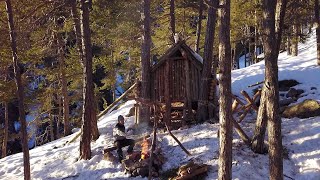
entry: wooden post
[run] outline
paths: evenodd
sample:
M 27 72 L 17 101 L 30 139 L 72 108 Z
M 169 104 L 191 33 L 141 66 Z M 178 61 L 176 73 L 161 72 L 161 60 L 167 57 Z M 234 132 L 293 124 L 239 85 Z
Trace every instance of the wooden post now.
M 190 81 L 190 76 L 189 72 L 190 72 L 189 62 L 187 58 L 187 57 L 184 58 L 185 66 L 185 78 L 186 76 L 185 83 L 186 87 L 185 85 L 186 100 L 187 99 L 186 101 L 187 105 L 186 104 L 187 112 L 187 119 L 191 118 L 190 117 L 191 111 L 192 113 L 191 106 L 191 101 L 192 101 L 190 89 L 191 86 Z
M 166 127 L 168 132 L 171 136 L 178 144 L 185 153 L 189 156 L 191 155 L 191 154 L 182 144 L 172 133 L 169 128 L 167 124 L 165 124 Z
M 148 180 L 151 180 L 152 176 L 152 167 L 154 156 L 154 152 L 156 145 L 156 134 L 157 130 L 158 116 L 158 109 L 156 103 L 154 106 L 154 122 L 153 137 L 151 150 L 151 154 L 149 164 L 149 173 Z
M 165 73 L 164 75 L 166 80 L 165 81 L 165 93 L 164 91 L 166 107 L 165 113 L 165 117 L 164 121 L 171 127 L 171 101 L 170 92 L 170 88 L 173 88 L 169 86 L 172 79 L 170 76 L 170 64 L 171 66 L 170 60 L 167 60 L 165 68 Z

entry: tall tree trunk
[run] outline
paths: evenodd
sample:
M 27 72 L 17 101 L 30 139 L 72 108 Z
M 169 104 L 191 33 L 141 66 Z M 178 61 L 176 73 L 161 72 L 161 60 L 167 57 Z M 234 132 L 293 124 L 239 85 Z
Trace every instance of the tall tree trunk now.
M 61 89 L 63 104 L 63 111 L 64 129 L 64 136 L 67 136 L 71 134 L 71 131 L 69 117 L 69 100 L 67 88 L 67 82 L 65 68 L 65 56 L 63 39 L 62 35 L 58 33 L 57 35 L 58 47 L 58 51 L 59 67 L 61 82 Z
M 198 53 L 199 53 L 200 41 L 201 32 L 202 28 L 202 21 L 203 11 L 204 5 L 203 0 L 200 0 L 199 3 L 199 12 L 198 21 L 196 35 L 197 35 L 195 47 L 195 52 Z
M 58 113 L 57 117 L 58 115 L 57 122 L 57 137 L 59 138 L 61 137 L 60 130 L 60 126 L 62 114 L 62 99 L 60 95 L 61 94 L 57 94 L 58 102 Z M 60 76 L 59 74 L 59 78 L 60 80 Z
M 175 43 L 174 37 L 176 32 L 175 23 L 175 0 L 170 0 L 170 25 L 171 36 L 170 38 L 173 43 Z
M 232 104 L 231 93 L 231 69 L 232 59 L 231 55 L 230 34 L 230 0 L 220 0 L 220 5 L 224 6 L 224 8 L 219 9 L 220 24 L 219 33 L 219 51 L 220 73 L 220 128 L 220 139 L 219 162 L 218 179 L 223 180 L 230 180 L 232 177 L 232 136 L 233 132 L 232 119 L 231 108 Z
M 299 26 L 297 24 L 293 24 L 295 25 L 292 25 L 292 31 L 293 35 L 292 33 L 291 48 L 292 56 L 297 56 L 298 54 L 298 32 Z
M 319 0 L 315 0 L 314 11 L 315 15 L 316 31 L 317 47 L 317 65 L 320 65 L 320 22 L 319 17 L 320 19 L 319 14 Z
M 8 128 L 9 124 L 8 120 L 9 122 L 8 113 L 8 102 L 4 102 L 5 113 L 4 132 L 3 137 L 2 152 L 1 150 L 2 154 L 2 158 L 6 157 L 7 155 L 7 150 L 8 134 Z
M 203 68 L 201 78 L 201 87 L 199 99 L 198 103 L 197 116 L 197 120 L 201 122 L 208 120 L 209 116 L 208 110 L 209 100 L 209 95 L 210 85 L 212 81 L 212 80 L 216 80 L 216 68 L 212 69 L 213 55 L 213 47 L 215 34 L 215 30 L 217 13 L 217 9 L 214 7 L 210 6 L 208 10 L 208 16 L 206 32 L 204 51 Z M 217 6 L 219 2 L 216 0 L 211 0 L 212 5 Z M 214 93 L 214 98 L 216 95 L 216 93 Z M 213 78 L 211 77 L 213 74 Z
M 49 116 L 49 122 L 50 126 L 49 124 L 50 137 L 50 141 L 54 141 L 55 140 L 54 135 L 54 120 L 52 115 L 50 111 Z
M 144 23 L 143 28 L 143 33 L 142 40 L 143 40 L 141 48 L 141 66 L 142 70 L 141 73 L 141 98 L 146 99 L 150 99 L 151 97 L 151 92 L 150 94 L 151 89 L 150 84 L 150 57 L 151 39 L 151 35 L 150 18 L 151 20 L 150 13 L 150 0 L 144 0 L 144 16 L 141 17 L 145 18 L 143 20 Z M 138 123 L 144 122 L 148 122 L 150 118 L 150 110 L 148 106 L 142 105 L 141 108 L 139 118 L 140 116 L 140 122 Z
M 80 143 L 80 159 L 91 159 L 91 147 L 90 143 L 92 138 L 97 139 L 99 135 L 98 133 L 97 124 L 96 108 L 94 98 L 95 100 L 94 93 L 93 77 L 92 70 L 92 53 L 91 40 L 89 18 L 89 12 L 90 2 L 85 0 L 81 0 L 81 24 L 82 50 L 84 59 L 83 76 L 84 76 L 83 81 L 83 101 L 84 99 L 83 108 L 83 114 L 82 118 L 83 120 L 82 133 Z
M 13 14 L 12 8 L 10 0 L 6 0 L 6 8 L 8 21 L 8 25 L 10 36 L 10 44 L 11 46 L 13 63 L 15 79 L 17 89 L 18 101 L 19 114 L 21 126 L 20 134 L 22 142 L 21 143 L 22 145 L 24 165 L 24 179 L 26 180 L 31 180 L 30 171 L 29 150 L 28 146 L 28 142 L 27 125 L 25 116 L 24 99 L 24 88 L 21 79 L 21 71 L 19 65 L 19 60 L 17 54 L 16 34 L 14 25 Z
M 83 54 L 82 50 L 81 33 L 81 28 L 79 15 L 77 9 L 77 0 L 70 0 L 71 12 L 71 17 L 72 15 L 74 29 L 76 41 L 77 49 L 79 56 L 80 62 L 84 67 L 83 62 Z
M 276 32 L 275 30 L 276 26 L 275 21 L 275 11 L 276 7 L 282 9 L 283 17 L 285 8 L 281 8 L 281 6 L 276 6 L 277 0 L 263 0 L 263 11 L 264 15 L 263 24 L 263 29 L 265 36 L 263 37 L 263 41 L 265 49 L 265 67 L 266 65 L 265 76 L 264 91 L 266 98 L 266 114 L 268 121 L 268 129 L 269 157 L 270 179 L 273 180 L 279 180 L 283 179 L 282 137 L 281 132 L 281 119 L 279 113 L 279 98 L 278 75 L 278 62 L 277 64 L 279 50 L 281 41 L 281 33 L 276 36 Z M 280 33 L 283 21 L 277 29 Z M 287 4 L 282 2 L 282 6 Z M 274 42 L 277 42 L 276 46 L 274 46 Z
M 289 33 L 288 35 L 286 44 L 287 54 L 287 55 L 291 55 L 292 54 L 291 49 L 291 38 Z
M 266 94 L 268 90 L 264 87 L 263 87 L 260 100 L 260 105 L 257 117 L 256 126 L 254 133 L 254 135 L 252 141 L 252 150 L 257 153 L 263 154 L 266 153 L 266 148 L 264 144 L 265 133 L 267 126 L 267 121 L 268 121 L 266 109 L 267 103 L 267 99 L 266 101 L 267 96 Z M 280 47 L 282 36 L 283 27 L 285 14 L 285 10 L 287 5 L 287 0 L 279 0 L 281 1 L 277 1 L 276 10 L 277 8 L 277 20 L 275 24 L 275 33 L 276 41 L 275 39 L 276 45 L 274 51 L 275 51 L 278 56 L 278 54 Z M 265 49 L 264 52 L 266 52 Z M 266 81 L 266 76 L 265 79 Z

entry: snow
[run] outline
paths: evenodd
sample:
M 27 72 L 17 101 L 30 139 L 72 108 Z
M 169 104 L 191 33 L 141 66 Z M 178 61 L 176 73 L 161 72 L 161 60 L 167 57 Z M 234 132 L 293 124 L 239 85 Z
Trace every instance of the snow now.
M 54 180 L 61 179 L 76 180 L 99 179 L 126 179 L 130 176 L 125 174 L 121 166 L 118 162 L 110 162 L 103 159 L 103 148 L 113 144 L 112 133 L 112 128 L 116 124 L 118 115 L 126 115 L 135 102 L 133 101 L 126 101 L 119 109 L 115 110 L 110 113 L 103 116 L 98 123 L 99 129 L 101 134 L 98 140 L 92 143 L 92 158 L 89 160 L 79 160 L 79 138 L 76 142 L 68 143 L 76 134 L 71 135 L 35 148 L 30 151 L 31 175 L 34 180 L 50 179 Z M 296 118 L 288 119 L 282 118 L 283 145 L 288 151 L 288 159 L 284 159 L 284 174 L 296 180 L 320 180 L 320 117 L 312 117 L 314 118 L 302 119 Z M 219 140 L 217 136 L 219 125 L 215 124 L 203 123 L 205 124 L 195 125 L 189 128 L 172 131 L 173 133 L 190 152 L 191 156 L 186 155 L 171 137 L 165 133 L 159 133 L 158 137 L 159 143 L 163 150 L 164 154 L 167 159 L 163 167 L 163 171 L 178 167 L 192 160 L 210 165 L 207 180 L 217 179 Z M 299 44 L 299 55 L 296 57 L 287 56 L 286 52 L 279 54 L 279 80 L 295 79 L 301 83 L 295 87 L 304 90 L 303 97 L 298 100 L 300 101 L 311 98 L 320 101 L 320 82 L 319 77 L 320 71 L 320 67 L 316 65 L 316 51 L 315 32 L 313 32 L 310 39 L 304 44 Z M 268 155 L 262 155 L 253 153 L 240 139 L 238 135 L 234 132 L 232 169 L 233 179 L 269 179 L 268 166 Z M 255 87 L 248 88 L 247 86 L 263 80 L 264 74 L 264 61 L 258 63 L 242 69 L 236 70 L 232 72 L 232 90 L 234 94 L 239 95 L 241 90 L 245 90 L 250 94 Z M 23 164 L 22 153 L 20 153 L 0 159 L 0 179 L 7 180 L 16 180 L 23 179 Z M 256 114 L 251 112 L 241 124 L 245 132 L 250 136 L 252 136 Z M 134 124 L 134 117 L 125 117 L 125 122 L 126 128 Z M 137 177 L 129 179 L 139 180 L 144 178 Z M 148 133 L 145 130 L 141 133 Z

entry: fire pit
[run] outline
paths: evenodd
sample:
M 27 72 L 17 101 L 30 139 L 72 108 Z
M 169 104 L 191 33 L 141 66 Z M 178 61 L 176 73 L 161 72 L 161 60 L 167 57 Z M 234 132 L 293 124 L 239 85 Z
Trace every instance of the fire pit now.
M 147 177 L 149 174 L 149 165 L 151 158 L 150 144 L 151 144 L 149 139 L 145 138 L 141 144 L 141 151 L 137 151 L 132 153 L 132 154 L 126 156 L 126 157 L 122 162 L 122 164 L 126 171 L 126 173 L 130 173 L 129 174 L 134 177 L 137 176 Z M 151 168 L 151 173 L 153 177 L 157 177 L 159 176 L 159 172 L 163 165 L 165 160 L 164 156 L 162 155 L 161 148 L 157 146 L 153 153 L 153 158 Z

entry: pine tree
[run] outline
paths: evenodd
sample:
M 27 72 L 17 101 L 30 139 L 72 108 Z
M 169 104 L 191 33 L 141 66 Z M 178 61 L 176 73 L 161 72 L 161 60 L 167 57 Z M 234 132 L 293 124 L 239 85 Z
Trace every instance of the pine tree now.
M 213 54 L 213 47 L 215 34 L 215 30 L 217 13 L 216 7 L 218 6 L 218 1 L 212 0 L 214 1 L 210 1 L 213 5 L 209 7 L 208 12 L 208 17 L 206 33 L 205 42 L 204 53 L 203 68 L 201 78 L 201 90 L 199 98 L 197 114 L 197 120 L 201 122 L 202 122 L 209 119 L 209 94 L 210 86 L 212 82 L 212 80 L 216 80 L 216 70 L 214 67 L 212 70 Z M 212 79 L 211 77 L 213 74 L 214 78 Z
M 143 31 L 141 51 L 141 70 L 142 68 L 141 75 L 141 98 L 148 99 L 150 99 L 151 94 L 150 91 L 151 91 L 150 86 L 150 56 L 151 42 L 151 38 L 150 13 L 150 0 L 144 0 L 143 3 L 144 3 L 143 7 L 143 18 L 142 16 L 143 24 Z M 146 122 L 149 121 L 150 117 L 150 109 L 146 106 L 142 106 L 139 117 L 140 117 L 142 122 Z
M 25 117 L 24 98 L 24 88 L 22 84 L 20 67 L 19 66 L 18 52 L 17 48 L 16 37 L 16 32 L 14 24 L 13 13 L 12 9 L 11 2 L 10 0 L 6 0 L 6 8 L 8 20 L 8 26 L 10 34 L 10 39 L 12 54 L 13 63 L 15 79 L 19 104 L 19 112 L 21 127 L 21 133 L 20 133 L 22 141 L 23 157 L 24 161 L 23 166 L 24 164 L 24 178 L 25 180 L 29 180 L 31 179 L 30 172 L 30 163 L 28 143 L 27 126 Z
M 230 0 L 220 0 L 220 5 L 224 7 L 219 9 L 220 26 L 219 31 L 219 50 L 220 72 L 220 88 L 219 86 L 220 94 L 220 136 L 219 162 L 218 179 L 223 180 L 228 180 L 232 179 L 232 140 L 233 130 L 231 108 L 232 101 L 231 96 L 231 55 L 230 32 Z
M 93 123 L 96 122 L 96 114 L 94 100 L 95 99 L 94 94 L 94 90 L 92 72 L 92 52 L 90 32 L 89 21 L 89 14 L 90 2 L 85 0 L 81 0 L 81 25 L 82 49 L 84 57 L 84 61 L 83 74 L 84 77 L 83 82 L 83 101 L 84 99 L 83 108 L 83 115 L 82 119 L 83 119 L 82 133 L 80 143 L 80 159 L 91 159 L 91 136 L 93 135 L 92 128 Z

